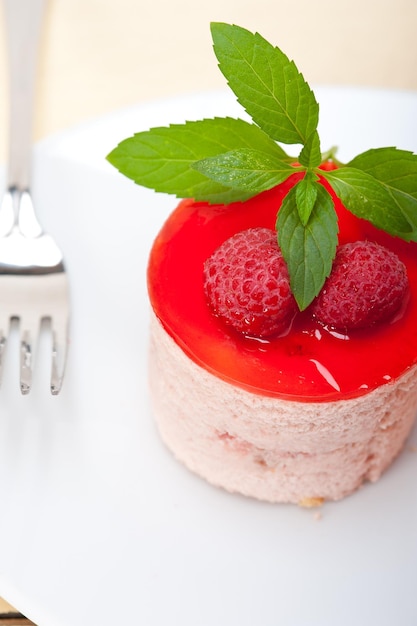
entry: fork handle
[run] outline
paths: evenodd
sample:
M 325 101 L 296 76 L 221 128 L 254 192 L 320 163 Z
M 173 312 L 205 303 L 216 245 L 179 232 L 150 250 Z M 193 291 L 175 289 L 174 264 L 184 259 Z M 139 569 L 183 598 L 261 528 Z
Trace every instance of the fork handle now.
M 7 181 L 7 187 L 22 192 L 30 188 L 31 153 L 33 136 L 33 125 L 35 90 L 35 78 L 37 66 L 39 44 L 45 8 L 46 4 L 45 0 L 3 0 L 4 7 L 8 52 L 9 85 L 9 151 Z

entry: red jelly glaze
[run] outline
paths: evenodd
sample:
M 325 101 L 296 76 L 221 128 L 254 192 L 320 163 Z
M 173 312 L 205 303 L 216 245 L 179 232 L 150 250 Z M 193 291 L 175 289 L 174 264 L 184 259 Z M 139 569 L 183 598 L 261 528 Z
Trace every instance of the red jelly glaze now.
M 417 245 L 390 236 L 352 215 L 334 198 L 339 220 L 339 244 L 368 238 L 394 250 L 406 266 L 410 285 L 409 296 L 401 311 L 390 322 L 377 325 L 372 328 L 353 331 L 347 336 L 329 331 L 313 319 L 308 309 L 297 314 L 287 335 L 266 341 L 245 337 L 225 327 L 210 311 L 203 292 L 202 270 L 204 261 L 226 239 L 238 231 L 257 226 L 274 228 L 277 212 L 284 196 L 300 176 L 295 174 L 283 184 L 243 203 L 235 203 L 225 207 L 187 200 L 181 202 L 164 224 L 153 245 L 148 265 L 148 288 L 152 307 L 168 333 L 193 361 L 221 379 L 258 394 L 300 401 L 333 401 L 359 396 L 395 379 L 417 362 Z

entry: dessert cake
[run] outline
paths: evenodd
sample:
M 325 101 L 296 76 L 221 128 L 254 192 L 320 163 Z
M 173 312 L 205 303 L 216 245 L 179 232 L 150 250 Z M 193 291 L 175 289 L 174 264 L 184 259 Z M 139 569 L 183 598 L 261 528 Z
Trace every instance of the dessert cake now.
M 258 127 L 224 117 L 140 133 L 122 143 L 107 157 L 120 171 L 141 184 L 185 197 L 162 226 L 151 250 L 147 275 L 151 307 L 150 384 L 153 412 L 163 441 L 182 463 L 209 482 L 224 489 L 271 502 L 290 502 L 307 506 L 345 497 L 367 481 L 375 482 L 401 451 L 414 423 L 417 407 L 417 156 L 391 147 L 367 151 L 346 164 L 338 162 L 333 151 L 322 155 L 317 132 L 318 107 L 301 74 L 283 53 L 255 34 L 235 26 L 214 23 L 212 31 L 220 67 Z M 269 126 L 246 89 L 264 69 L 266 57 L 274 73 L 272 87 L 258 98 L 264 105 L 272 94 L 277 118 Z M 289 157 L 276 142 L 295 144 L 297 138 L 303 147 L 297 158 Z M 237 56 L 253 66 L 249 78 L 235 72 Z M 283 110 L 287 121 L 279 119 Z
M 149 294 L 153 310 L 151 327 L 150 380 L 153 409 L 162 438 L 180 461 L 213 484 L 247 495 L 274 502 L 318 503 L 324 499 L 340 499 L 355 490 L 365 481 L 376 481 L 401 450 L 414 422 L 417 404 L 417 308 L 417 247 L 388 236 L 350 214 L 338 203 L 341 244 L 364 239 L 378 242 L 396 252 L 406 266 L 411 292 L 395 315 L 386 322 L 344 333 L 325 326 L 308 310 L 296 314 L 289 329 L 282 336 L 260 339 L 233 332 L 207 306 L 203 280 L 203 264 L 227 236 L 254 226 L 268 226 L 286 189 L 280 186 L 240 205 L 220 207 L 184 200 L 168 219 L 158 236 L 151 252 L 148 271 Z

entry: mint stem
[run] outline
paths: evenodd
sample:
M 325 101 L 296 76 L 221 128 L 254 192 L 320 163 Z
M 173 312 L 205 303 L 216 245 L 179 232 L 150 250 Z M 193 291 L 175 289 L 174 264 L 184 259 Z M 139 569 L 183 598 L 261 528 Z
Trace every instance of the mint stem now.
M 338 150 L 338 146 L 332 146 L 330 149 L 323 153 L 322 154 L 322 162 L 325 162 L 330 160 L 335 163 L 338 167 L 342 167 L 344 165 L 341 161 L 336 158 L 336 154 Z

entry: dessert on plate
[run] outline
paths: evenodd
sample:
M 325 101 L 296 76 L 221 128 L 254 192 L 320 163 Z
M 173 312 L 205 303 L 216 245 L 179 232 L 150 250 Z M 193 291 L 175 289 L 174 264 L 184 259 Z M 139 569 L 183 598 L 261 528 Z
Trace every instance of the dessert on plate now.
M 342 164 L 333 148 L 322 154 L 318 129 L 318 106 L 314 94 L 292 61 L 260 36 L 234 25 L 213 23 L 214 49 L 222 72 L 253 122 L 221 117 L 152 129 L 122 141 L 107 158 L 123 173 L 140 184 L 183 198 L 161 228 L 150 253 L 147 277 L 151 306 L 150 385 L 153 411 L 162 439 L 181 462 L 211 483 L 230 491 L 272 502 L 290 502 L 310 506 L 345 497 L 367 481 L 375 482 L 399 454 L 414 424 L 417 401 L 417 156 L 394 147 L 371 149 Z M 282 145 L 302 146 L 297 155 L 288 155 Z

